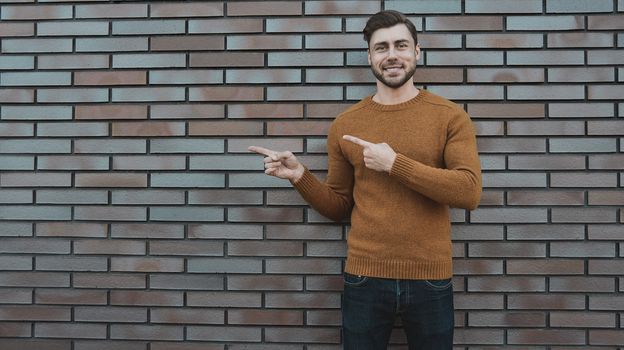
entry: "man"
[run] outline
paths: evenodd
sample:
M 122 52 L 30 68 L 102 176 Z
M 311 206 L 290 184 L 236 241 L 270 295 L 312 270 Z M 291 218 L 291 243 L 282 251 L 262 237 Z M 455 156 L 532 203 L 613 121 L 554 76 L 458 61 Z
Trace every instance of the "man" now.
M 338 221 L 350 215 L 351 227 L 348 238 L 348 251 L 344 277 L 343 312 L 344 349 L 386 349 L 396 317 L 400 316 L 410 349 L 452 350 L 453 335 L 452 254 L 450 235 L 449 206 L 470 209 L 477 208 L 481 192 L 481 176 L 474 132 L 469 116 L 454 103 L 414 86 L 413 77 L 420 54 L 415 26 L 402 14 L 395 11 L 383 11 L 371 16 L 363 30 L 368 46 L 368 60 L 376 79 L 376 93 L 362 100 L 338 116 L 330 128 L 327 141 L 329 167 L 326 180 L 323 184 L 288 151 L 280 152 L 253 146 L 249 150 L 266 156 L 264 160 L 266 174 L 289 180 L 311 206 L 325 216 Z

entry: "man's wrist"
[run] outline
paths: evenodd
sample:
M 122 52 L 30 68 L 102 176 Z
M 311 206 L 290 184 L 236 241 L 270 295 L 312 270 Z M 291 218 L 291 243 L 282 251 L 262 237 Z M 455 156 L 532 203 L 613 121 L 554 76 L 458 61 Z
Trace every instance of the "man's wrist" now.
M 305 172 L 305 168 L 303 165 L 299 164 L 297 168 L 294 171 L 294 176 L 289 180 L 293 183 L 295 183 L 299 181 L 303 176 Z

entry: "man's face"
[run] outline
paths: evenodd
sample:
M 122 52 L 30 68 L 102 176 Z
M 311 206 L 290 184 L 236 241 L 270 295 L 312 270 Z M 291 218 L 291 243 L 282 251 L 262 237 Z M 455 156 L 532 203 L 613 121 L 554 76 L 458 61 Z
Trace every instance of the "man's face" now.
M 416 62 L 420 56 L 420 48 L 414 41 L 407 27 L 403 24 L 398 24 L 392 27 L 378 29 L 373 34 L 371 38 L 368 53 L 368 61 L 375 76 L 381 83 L 391 88 L 399 88 L 409 81 L 416 69 Z

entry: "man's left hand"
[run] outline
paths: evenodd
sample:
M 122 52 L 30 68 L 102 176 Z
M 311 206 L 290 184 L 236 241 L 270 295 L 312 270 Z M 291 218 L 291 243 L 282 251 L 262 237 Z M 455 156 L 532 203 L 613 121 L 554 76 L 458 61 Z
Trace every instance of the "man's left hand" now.
M 343 139 L 356 144 L 362 147 L 365 166 L 370 169 L 381 172 L 385 172 L 389 173 L 393 165 L 396 158 L 396 153 L 387 143 L 379 143 L 377 144 L 366 141 L 350 135 L 344 135 Z

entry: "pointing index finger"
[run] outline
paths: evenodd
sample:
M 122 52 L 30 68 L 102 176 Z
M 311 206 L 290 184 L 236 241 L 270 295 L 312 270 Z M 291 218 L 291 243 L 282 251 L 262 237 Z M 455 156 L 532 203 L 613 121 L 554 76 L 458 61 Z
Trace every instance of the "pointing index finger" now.
M 276 152 L 262 147 L 256 146 L 252 146 L 248 147 L 249 151 L 263 155 L 272 158 L 273 160 L 277 160 L 278 158 Z
M 344 134 L 343 139 L 364 147 L 366 147 L 372 145 L 372 143 L 350 135 L 345 135 Z

